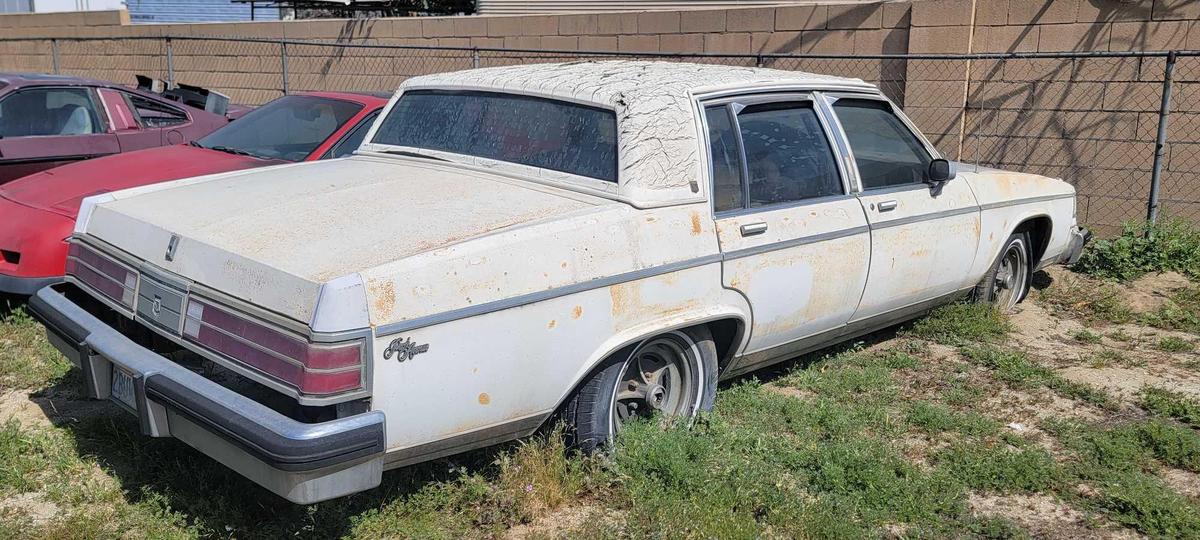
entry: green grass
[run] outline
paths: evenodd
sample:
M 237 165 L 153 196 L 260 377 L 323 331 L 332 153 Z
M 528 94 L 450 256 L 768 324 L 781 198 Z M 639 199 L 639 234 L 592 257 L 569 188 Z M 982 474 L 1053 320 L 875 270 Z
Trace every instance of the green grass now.
M 1072 337 L 1075 341 L 1086 344 L 1100 344 L 1103 338 L 1097 333 L 1085 329 L 1081 329 L 1072 333 Z
M 1135 315 L 1123 301 L 1117 288 L 1113 285 L 1077 277 L 1068 276 L 1056 281 L 1050 286 L 1037 292 L 1037 299 L 1048 307 L 1053 314 L 1078 318 L 1089 324 L 1106 323 L 1122 323 L 1132 321 Z
M 1046 387 L 1064 397 L 1075 399 L 1103 407 L 1110 408 L 1116 406 L 1107 394 L 1088 385 L 1067 380 L 1050 369 L 1035 362 L 1022 352 L 987 344 L 981 345 L 970 345 L 960 348 L 960 352 L 968 359 L 982 366 L 992 370 L 996 378 L 1015 388 L 1028 389 L 1040 387 Z
M 1101 368 L 1114 365 L 1126 367 L 1140 367 L 1145 365 L 1145 361 L 1132 357 L 1124 351 L 1105 347 L 1093 353 L 1090 358 L 1090 366 L 1096 368 Z
M 1178 420 L 1194 427 L 1200 428 L 1200 400 L 1183 394 L 1155 387 L 1147 387 L 1142 389 L 1139 398 L 1139 405 L 1153 414 Z
M 40 389 L 58 380 L 68 373 L 71 365 L 46 341 L 44 328 L 31 317 L 21 306 L 0 317 L 0 392 L 17 389 Z
M 1152 536 L 1167 537 L 1194 537 L 1200 529 L 1200 515 L 1192 502 L 1172 490 L 1153 474 L 1158 462 L 1194 471 L 1200 451 L 1200 437 L 1190 429 L 1156 420 L 1104 426 L 1071 422 L 1051 423 L 1044 426 L 1066 446 L 1073 456 L 1065 472 L 1074 482 L 1091 484 L 1099 491 L 1097 496 L 1076 500 L 1077 504 L 1101 513 L 1111 520 Z
M 968 343 L 994 342 L 1002 339 L 1013 329 L 1006 315 L 989 304 L 959 303 L 939 308 L 926 317 L 915 322 L 908 332 L 914 336 L 952 346 Z
M 969 487 L 980 491 L 1009 493 L 1016 492 L 1042 492 L 1052 490 L 1063 476 L 1058 466 L 1048 452 L 1039 447 L 1014 448 L 1002 442 L 992 444 L 958 443 L 936 454 L 934 458 L 940 469 L 944 468 L 953 476 Z
M 973 411 L 961 412 L 941 404 L 924 401 L 918 401 L 911 404 L 908 409 L 906 418 L 909 424 L 928 433 L 934 434 L 948 431 L 977 436 L 994 434 L 998 432 L 999 427 L 998 423 Z
M 1122 234 L 1114 238 L 1094 240 L 1086 249 L 1074 269 L 1080 272 L 1101 278 L 1122 281 L 1133 279 L 1150 272 L 1176 271 L 1193 278 L 1200 278 L 1200 229 L 1183 219 L 1162 219 L 1155 225 L 1133 222 L 1125 224 Z
M 1159 339 L 1155 347 L 1165 352 L 1174 353 L 1193 352 L 1196 348 L 1195 343 L 1176 336 L 1166 336 Z
M 1177 330 L 1200 334 L 1200 286 L 1194 286 L 1176 292 L 1170 296 L 1164 304 L 1156 310 L 1142 316 L 1142 321 L 1147 324 L 1164 329 Z

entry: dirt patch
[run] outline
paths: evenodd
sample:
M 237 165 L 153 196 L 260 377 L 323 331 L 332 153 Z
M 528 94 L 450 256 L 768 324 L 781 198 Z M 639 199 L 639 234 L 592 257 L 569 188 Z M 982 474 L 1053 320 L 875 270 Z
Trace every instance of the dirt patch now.
M 29 520 L 33 526 L 40 526 L 54 519 L 60 513 L 60 508 L 55 503 L 45 500 L 42 494 L 34 492 L 32 493 L 24 493 L 5 498 L 0 500 L 0 516 L 22 517 Z
M 13 418 L 25 426 L 40 425 L 50 425 L 50 421 L 39 406 L 30 400 L 27 393 L 20 391 L 15 391 L 0 395 L 0 423 Z
M 1165 468 L 1159 475 L 1160 477 L 1168 487 L 1180 494 L 1195 499 L 1200 499 L 1200 474 L 1180 469 L 1170 468 Z
M 787 386 L 780 386 L 773 384 L 766 384 L 762 386 L 763 390 L 776 394 L 803 400 L 807 400 L 815 398 L 816 394 L 810 391 Z
M 1160 309 L 1171 294 L 1189 286 L 1189 280 L 1184 276 L 1175 272 L 1164 272 L 1166 273 L 1148 274 L 1121 287 L 1121 295 L 1126 304 L 1135 312 L 1145 313 Z
M 1175 369 L 1165 366 L 1160 366 L 1161 370 L 1153 370 L 1146 368 L 1106 367 L 1101 368 L 1081 367 L 1072 367 L 1059 370 L 1060 375 L 1070 380 L 1095 386 L 1125 400 L 1135 399 L 1137 395 L 1144 386 L 1152 386 L 1190 395 L 1200 399 L 1200 375 L 1181 369 Z
M 23 391 L 14 391 L 0 395 L 0 422 L 13 418 L 28 426 L 48 426 L 77 421 L 84 418 L 118 415 L 121 411 L 105 400 L 92 400 L 72 395 L 47 394 L 34 397 Z
M 1035 538 L 1077 539 L 1111 538 L 1137 538 L 1136 533 L 1122 530 L 1097 530 L 1086 514 L 1071 507 L 1051 496 L 1039 494 L 1025 495 L 1007 495 L 1003 496 L 972 493 L 968 498 L 968 507 L 977 514 L 1002 517 L 1019 525 Z
M 602 509 L 594 506 L 576 506 L 563 508 L 538 518 L 530 523 L 518 525 L 507 530 L 501 538 L 508 540 L 521 540 L 533 538 L 568 538 L 574 536 L 572 532 L 578 530 L 587 520 L 597 517 L 604 519 L 610 519 Z

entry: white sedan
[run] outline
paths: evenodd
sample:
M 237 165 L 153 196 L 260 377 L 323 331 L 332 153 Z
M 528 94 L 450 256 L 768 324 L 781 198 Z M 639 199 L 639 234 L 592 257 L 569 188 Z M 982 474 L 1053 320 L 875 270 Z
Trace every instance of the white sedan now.
M 713 407 L 717 381 L 921 315 L 934 306 L 968 296 L 1009 308 L 1026 296 L 1033 270 L 1077 257 L 1088 235 L 1075 224 L 1075 189 L 1061 180 L 949 163 L 875 86 L 856 80 L 774 70 L 676 63 L 589 61 L 482 69 L 412 78 L 402 85 L 353 157 L 194 178 L 95 196 L 85 201 L 71 243 L 67 284 L 41 290 L 30 303 L 59 349 L 81 366 L 90 396 L 114 401 L 137 415 L 147 436 L 174 436 L 293 502 L 309 503 L 372 488 L 383 471 L 529 435 L 555 418 L 565 422 L 570 443 L 587 451 L 603 446 L 631 419 L 657 413 L 685 416 Z

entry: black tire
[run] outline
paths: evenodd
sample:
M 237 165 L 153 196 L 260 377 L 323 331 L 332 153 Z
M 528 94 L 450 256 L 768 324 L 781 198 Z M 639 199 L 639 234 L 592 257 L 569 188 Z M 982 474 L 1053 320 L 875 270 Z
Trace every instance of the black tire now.
M 689 351 L 685 360 L 698 372 L 689 379 L 691 388 L 675 388 L 686 393 L 681 396 L 682 415 L 689 418 L 712 409 L 715 398 L 717 382 L 717 351 L 709 331 L 704 326 L 665 333 L 643 341 L 627 356 L 609 358 L 580 385 L 563 406 L 561 414 L 567 446 L 585 453 L 593 453 L 608 445 L 619 430 L 619 422 L 614 411 L 619 405 L 616 399 L 619 383 L 628 366 L 646 352 L 646 347 L 674 343 L 682 350 Z
M 998 256 L 982 279 L 975 287 L 970 296 L 975 302 L 996 304 L 1001 310 L 1009 310 L 1026 297 L 1030 289 L 1032 278 L 1031 262 L 1032 256 L 1029 235 L 1025 232 L 1018 232 L 1011 235 L 1004 244 Z M 1020 263 L 1014 262 L 1013 257 L 1019 257 Z

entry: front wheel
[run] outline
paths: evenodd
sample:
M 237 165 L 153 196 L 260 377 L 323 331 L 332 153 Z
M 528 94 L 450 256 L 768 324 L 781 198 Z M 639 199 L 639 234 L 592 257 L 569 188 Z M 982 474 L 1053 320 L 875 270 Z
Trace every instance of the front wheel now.
M 973 295 L 976 301 L 991 303 L 1001 310 L 1007 311 L 1013 309 L 1028 293 L 1031 280 L 1029 238 L 1026 232 L 1018 232 L 1010 236 L 996 261 L 975 289 Z
M 597 371 L 568 399 L 563 411 L 568 446 L 587 452 L 593 452 L 610 443 L 627 422 L 656 415 L 690 418 L 698 412 L 711 410 L 716 392 L 717 356 L 715 345 L 708 330 L 701 327 L 670 332 L 647 339 L 636 346 L 628 357 L 610 359 Z

